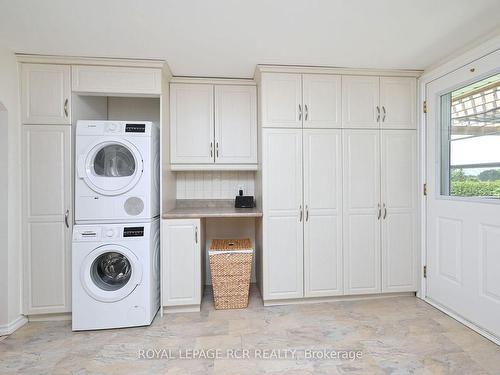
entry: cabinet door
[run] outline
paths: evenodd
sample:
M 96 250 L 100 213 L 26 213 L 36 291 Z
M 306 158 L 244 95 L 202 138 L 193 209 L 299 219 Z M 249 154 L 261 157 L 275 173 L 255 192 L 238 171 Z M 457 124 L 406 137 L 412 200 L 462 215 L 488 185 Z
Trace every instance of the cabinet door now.
M 198 84 L 171 84 L 170 89 L 170 114 L 171 118 L 170 122 L 171 140 L 171 163 L 178 164 L 210 164 L 214 162 L 214 85 Z
M 341 128 L 341 76 L 321 74 L 303 74 L 303 91 L 304 113 L 304 128 Z
M 380 77 L 380 93 L 381 121 L 380 123 L 382 128 L 405 129 L 416 129 L 416 79 L 405 77 Z
M 257 164 L 257 130 L 256 107 L 256 86 L 219 85 L 215 87 L 215 159 L 216 163 L 225 164 Z
M 343 130 L 343 159 L 344 233 L 344 284 L 345 294 L 359 294 L 380 293 L 381 289 L 380 278 L 380 212 L 379 208 L 380 196 L 380 161 L 379 144 L 380 136 L 378 130 Z
M 72 228 L 71 157 L 71 127 L 52 125 L 24 125 L 22 131 L 23 218 L 24 283 L 24 312 L 26 315 L 71 312 L 71 232 Z
M 22 123 L 27 124 L 71 124 L 71 92 L 70 67 L 62 65 L 34 64 L 22 64 L 21 70 L 22 74 L 21 105 L 22 109 Z
M 417 175 L 417 162 L 416 131 L 408 130 L 383 130 L 381 138 L 381 172 L 382 230 L 382 292 L 393 292 L 416 291 L 417 277 L 417 236 L 416 225 Z
M 261 90 L 260 97 L 261 99 L 262 127 L 275 127 L 298 128 L 302 128 L 302 116 L 304 108 L 302 106 L 302 79 L 300 74 L 276 73 L 263 73 L 261 80 Z
M 342 269 L 342 211 L 341 207 L 342 193 L 341 135 L 340 130 L 304 130 L 304 152 L 303 156 L 304 174 L 304 197 L 305 211 L 304 234 L 304 289 L 306 297 L 318 297 L 339 295 L 343 294 Z
M 201 231 L 199 219 L 173 219 L 171 220 L 163 220 L 162 227 L 162 298 L 164 307 L 165 306 L 201 305 Z
M 263 129 L 263 182 L 263 209 L 264 213 L 263 226 L 263 260 L 264 300 L 286 299 L 303 297 L 303 218 L 302 195 L 302 130 L 284 129 Z
M 379 100 L 379 77 L 365 76 L 342 76 L 342 128 L 379 128 L 380 113 Z

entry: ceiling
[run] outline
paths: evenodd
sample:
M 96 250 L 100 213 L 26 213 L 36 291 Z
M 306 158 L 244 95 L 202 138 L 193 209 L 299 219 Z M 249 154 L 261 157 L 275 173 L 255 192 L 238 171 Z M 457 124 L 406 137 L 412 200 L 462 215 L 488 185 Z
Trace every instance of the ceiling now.
M 0 0 L 0 43 L 16 52 L 104 57 L 155 58 L 166 59 L 174 75 L 188 75 L 222 77 L 252 77 L 257 63 L 383 68 L 423 69 L 500 26 L 500 0 L 245 0 Z

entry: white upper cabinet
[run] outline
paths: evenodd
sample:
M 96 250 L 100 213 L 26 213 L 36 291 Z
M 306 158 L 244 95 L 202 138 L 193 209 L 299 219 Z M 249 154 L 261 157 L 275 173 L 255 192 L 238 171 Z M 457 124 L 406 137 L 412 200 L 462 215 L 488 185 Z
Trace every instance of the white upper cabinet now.
M 21 94 L 22 122 L 25 124 L 71 124 L 71 91 L 70 66 L 62 65 L 36 64 L 21 64 Z
M 369 76 L 342 76 L 342 126 L 345 128 L 379 128 L 380 113 L 379 100 L 379 77 Z
M 382 230 L 382 292 L 394 292 L 417 291 L 417 284 L 416 266 L 417 260 L 417 229 L 416 216 L 417 194 L 417 152 L 416 131 L 400 130 L 382 130 L 381 135 L 381 172 Z
M 306 297 L 322 297 L 339 295 L 343 294 L 342 263 L 342 155 L 340 130 L 326 129 L 311 129 L 304 130 L 303 141 L 304 201 L 305 216 L 304 221 L 304 293 Z
M 214 94 L 213 85 L 203 84 L 171 84 L 170 89 L 170 104 L 171 150 L 171 163 L 199 164 L 214 163 Z
M 380 77 L 380 93 L 381 127 L 391 129 L 416 129 L 416 82 L 415 78 L 399 77 Z
M 256 106 L 256 86 L 221 85 L 215 86 L 215 162 L 225 164 L 257 164 L 257 129 Z
M 171 83 L 170 88 L 171 167 L 175 170 L 193 170 L 202 169 L 209 170 L 232 169 L 257 169 L 257 122 L 256 87 L 252 85 L 233 85 L 177 83 Z
M 304 128 L 341 128 L 341 77 L 336 75 L 318 74 L 303 74 L 303 122 Z
M 283 127 L 290 128 L 302 128 L 302 115 L 303 111 L 302 102 L 302 78 L 301 74 L 276 73 L 263 73 L 261 79 L 261 91 L 260 95 L 261 101 L 261 105 L 262 127 L 272 127 L 279 128 Z

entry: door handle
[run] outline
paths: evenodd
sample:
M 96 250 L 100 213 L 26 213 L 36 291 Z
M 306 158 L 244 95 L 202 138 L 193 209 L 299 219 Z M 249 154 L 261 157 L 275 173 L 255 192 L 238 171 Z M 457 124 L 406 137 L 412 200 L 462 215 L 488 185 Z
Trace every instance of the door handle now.
M 308 221 L 309 217 L 309 212 L 308 205 L 306 205 L 306 216 L 305 221 Z
M 69 227 L 69 210 L 68 208 L 65 212 L 64 217 L 65 224 L 68 229 Z
M 386 111 L 385 106 L 382 106 L 383 115 L 382 120 L 382 122 L 384 122 L 386 118 Z
M 219 155 L 219 145 L 217 141 L 216 143 L 216 156 L 218 159 Z
M 379 122 L 380 120 L 380 107 L 378 106 L 376 106 L 377 116 L 377 120 L 375 121 Z
M 68 108 L 69 100 L 66 98 L 64 102 L 64 111 L 65 117 L 68 117 L 69 111 L 68 113 Z
M 299 222 L 302 222 L 303 216 L 302 204 L 301 206 L 300 204 L 299 211 Z
M 305 121 L 308 121 L 308 107 L 306 103 L 305 108 Z
M 195 230 L 195 242 L 197 245 L 198 241 L 198 228 L 196 225 Z
M 210 156 L 212 159 L 213 155 L 213 142 L 210 142 Z
M 379 202 L 378 207 L 378 211 L 377 220 L 380 220 L 381 216 L 381 207 Z
M 386 219 L 387 215 L 387 208 L 385 202 L 383 205 L 384 214 L 383 215 L 383 219 Z
M 302 108 L 301 104 L 298 105 L 299 111 L 299 121 L 303 120 L 302 119 Z

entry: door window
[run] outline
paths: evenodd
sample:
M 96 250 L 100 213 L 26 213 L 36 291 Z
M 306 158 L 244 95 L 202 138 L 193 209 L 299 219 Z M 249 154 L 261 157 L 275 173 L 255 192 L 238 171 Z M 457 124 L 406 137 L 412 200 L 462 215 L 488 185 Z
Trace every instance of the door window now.
M 130 150 L 123 145 L 115 144 L 111 144 L 103 147 L 95 154 L 93 165 L 94 172 L 97 176 L 108 177 L 124 177 L 133 175 L 136 167 L 134 157 Z
M 466 197 L 500 198 L 500 73 L 447 93 L 440 96 L 441 118 L 441 195 L 449 196 Z
M 96 286 L 105 291 L 115 291 L 120 289 L 128 283 L 131 277 L 132 272 L 132 268 L 130 263 L 126 256 L 118 252 L 114 252 L 110 251 L 99 255 L 92 263 L 90 271 L 92 280 Z

